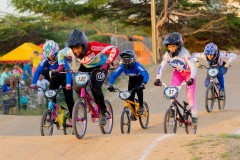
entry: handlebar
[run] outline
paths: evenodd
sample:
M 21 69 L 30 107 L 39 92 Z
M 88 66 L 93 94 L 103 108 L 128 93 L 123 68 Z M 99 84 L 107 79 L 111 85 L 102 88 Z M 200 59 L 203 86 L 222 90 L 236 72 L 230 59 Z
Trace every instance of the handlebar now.
M 125 90 L 121 90 L 117 88 L 112 88 L 115 89 L 111 92 L 120 92 Z M 133 89 L 128 92 L 131 92 L 135 90 L 138 90 L 140 88 L 133 88 Z
M 176 87 L 180 90 L 183 85 L 186 85 L 186 83 L 184 82 L 182 83 L 178 86 L 174 86 Z M 165 88 L 169 87 L 167 86 L 166 83 L 162 83 L 162 86 Z

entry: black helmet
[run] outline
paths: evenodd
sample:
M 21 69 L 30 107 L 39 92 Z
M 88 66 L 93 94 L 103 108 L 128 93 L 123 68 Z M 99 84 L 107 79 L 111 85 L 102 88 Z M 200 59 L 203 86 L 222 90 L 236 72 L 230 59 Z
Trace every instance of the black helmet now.
M 83 53 L 77 56 L 75 54 L 76 58 L 82 58 L 84 58 L 82 57 L 86 54 L 88 47 L 88 40 L 84 32 L 74 29 L 68 36 L 66 44 L 66 46 L 70 48 L 80 45 L 83 47 Z
M 183 45 L 183 40 L 181 35 L 177 32 L 172 32 L 174 33 L 169 33 L 166 37 L 163 43 L 166 47 L 169 45 L 177 45 L 178 47 L 178 49 L 173 53 L 172 53 L 168 50 L 169 53 L 171 57 L 173 57 L 177 56 L 180 50 Z
M 127 68 L 132 67 L 135 62 L 135 54 L 133 50 L 127 49 L 129 50 L 126 50 L 120 53 L 121 61 L 122 59 L 122 64 Z

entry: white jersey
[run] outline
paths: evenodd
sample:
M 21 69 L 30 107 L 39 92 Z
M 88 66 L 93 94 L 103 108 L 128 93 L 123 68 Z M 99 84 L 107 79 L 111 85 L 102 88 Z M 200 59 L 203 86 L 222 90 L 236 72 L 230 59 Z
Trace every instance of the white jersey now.
M 49 81 L 45 79 L 41 79 L 43 80 L 39 80 L 38 79 L 37 84 L 38 87 L 42 87 L 43 89 L 47 89 L 45 88 L 49 85 Z M 44 91 L 43 93 L 42 89 L 39 88 L 38 91 L 38 95 L 44 95 Z
M 223 64 L 224 60 L 224 59 L 228 58 L 228 63 L 231 64 L 237 57 L 238 56 L 234 53 L 228 53 L 224 51 L 220 51 L 219 53 L 218 66 L 221 66 Z M 203 52 L 201 53 L 193 53 L 192 57 L 195 62 L 199 60 L 196 58 L 200 58 L 206 60 L 207 60 L 206 57 Z
M 178 55 L 172 58 L 172 56 L 171 58 L 168 52 L 167 52 L 164 54 L 163 59 L 158 69 L 157 74 L 157 79 L 161 79 L 163 71 L 166 68 L 167 64 L 168 64 L 173 67 L 173 68 L 181 73 L 181 74 L 190 73 L 190 78 L 195 78 L 197 73 L 197 69 L 195 63 L 191 57 L 190 53 L 189 52 L 186 48 L 182 47 Z

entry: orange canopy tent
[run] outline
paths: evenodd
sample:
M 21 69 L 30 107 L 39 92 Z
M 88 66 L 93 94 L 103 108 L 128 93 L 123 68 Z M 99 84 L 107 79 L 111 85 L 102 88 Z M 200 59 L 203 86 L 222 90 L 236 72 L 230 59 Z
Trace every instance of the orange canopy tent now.
M 42 48 L 32 43 L 25 43 L 23 44 L 6 54 L 0 58 L 0 63 L 7 63 L 11 64 L 22 63 L 27 63 L 30 59 L 31 56 L 33 56 L 33 52 L 36 51 L 38 51 L 41 55 L 42 51 Z

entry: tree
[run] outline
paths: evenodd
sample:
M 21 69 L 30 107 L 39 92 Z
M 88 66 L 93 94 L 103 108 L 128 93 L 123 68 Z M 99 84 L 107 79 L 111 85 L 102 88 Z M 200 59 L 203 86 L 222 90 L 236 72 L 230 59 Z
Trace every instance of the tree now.
M 161 56 L 162 50 L 161 46 L 162 40 L 168 32 L 177 31 L 184 35 L 185 45 L 192 51 L 202 48 L 207 42 L 212 41 L 221 45 L 222 48 L 233 47 L 239 47 L 239 35 L 240 31 L 239 22 L 239 18 L 235 16 L 227 7 L 227 2 L 224 0 L 202 0 L 201 3 L 189 3 L 188 0 L 156 0 L 157 16 L 157 24 L 159 51 L 159 61 Z M 43 1 L 33 0 L 11 0 L 12 4 L 21 11 L 28 11 L 36 13 L 40 13 L 50 18 L 65 20 L 71 18 L 82 18 L 78 20 L 85 20 L 94 22 L 100 19 L 106 19 L 110 21 L 116 21 L 122 25 L 122 27 L 132 27 L 143 35 L 151 35 L 151 23 L 150 4 L 150 0 L 96 0 L 88 0 L 84 3 L 79 3 L 82 1 L 72 0 L 64 0 L 66 1 L 58 0 L 53 1 L 47 0 Z M 200 48 L 196 48 L 197 45 Z

